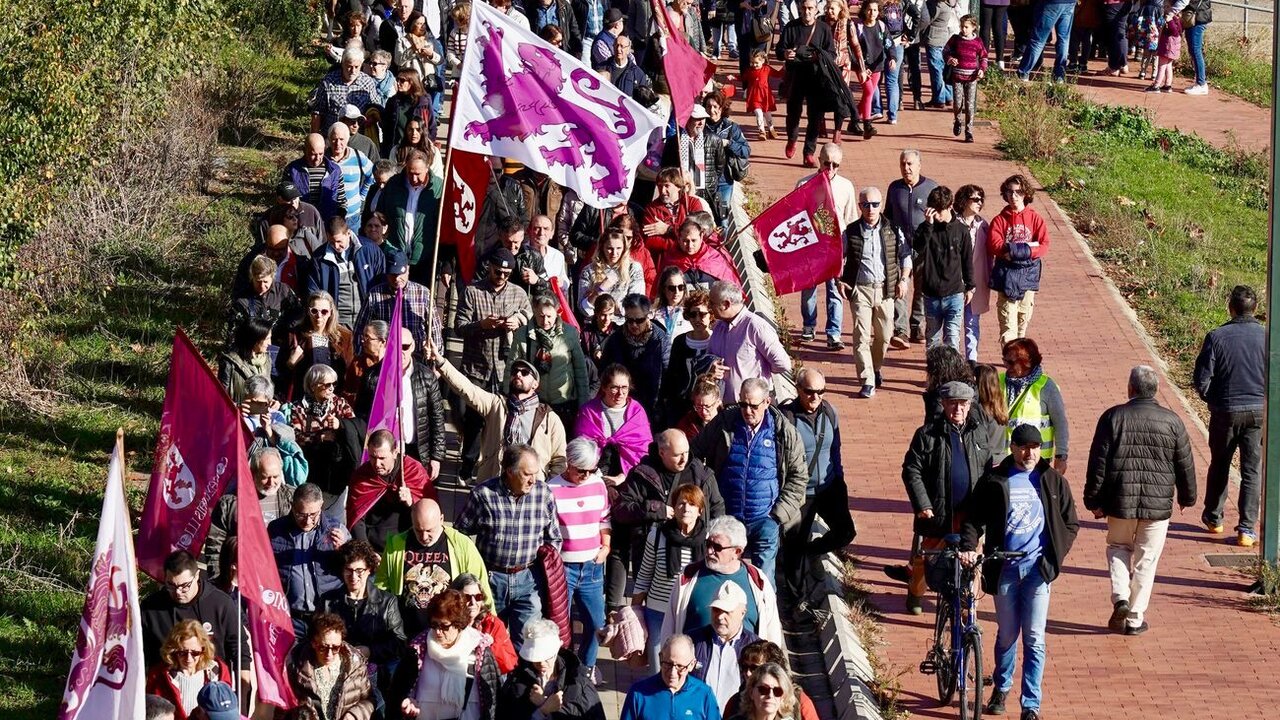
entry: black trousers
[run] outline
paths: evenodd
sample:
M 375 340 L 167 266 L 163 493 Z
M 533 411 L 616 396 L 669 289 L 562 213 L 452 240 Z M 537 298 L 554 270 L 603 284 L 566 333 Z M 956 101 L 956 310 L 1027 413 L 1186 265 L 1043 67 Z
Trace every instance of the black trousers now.
M 847 484 L 842 480 L 835 480 L 807 499 L 801 509 L 801 521 L 785 534 L 782 540 L 782 580 L 797 597 L 804 598 L 811 589 L 806 582 L 810 563 L 823 555 L 843 548 L 851 544 L 856 536 L 855 525 L 850 511 Z M 820 537 L 810 540 L 814 521 L 820 517 L 829 530 Z
M 1222 521 L 1227 495 L 1231 462 L 1238 449 L 1240 456 L 1240 484 L 1238 502 L 1239 520 L 1236 530 L 1240 532 L 1252 533 L 1256 530 L 1261 497 L 1262 433 L 1264 414 L 1261 409 L 1237 412 L 1211 411 L 1209 426 L 1210 459 L 1202 518 L 1206 523 L 1218 524 Z
M 1008 30 L 1007 6 L 989 6 L 984 3 L 981 8 L 981 23 L 980 38 L 986 47 L 991 48 L 994 40 L 994 46 L 996 61 L 1003 61 L 1007 34 Z
M 795 78 L 786 106 L 787 130 L 788 142 L 793 141 L 797 138 L 801 114 L 807 111 L 807 121 L 804 139 L 803 152 L 808 156 L 816 153 L 820 124 L 827 110 L 829 99 L 822 93 L 816 78 L 811 77 Z M 834 129 L 842 128 L 848 118 L 836 113 Z

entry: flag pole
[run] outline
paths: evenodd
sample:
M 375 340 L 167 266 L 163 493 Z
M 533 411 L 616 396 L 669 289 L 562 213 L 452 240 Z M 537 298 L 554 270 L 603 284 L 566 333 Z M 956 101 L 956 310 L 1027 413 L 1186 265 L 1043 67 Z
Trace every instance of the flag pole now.
M 454 134 L 456 129 L 457 99 L 462 84 L 460 80 L 455 83 L 453 95 L 450 101 L 450 111 L 449 130 L 445 154 L 441 187 L 440 210 L 437 214 L 437 224 L 432 251 L 431 268 L 429 280 L 428 338 L 431 334 L 431 324 L 434 320 L 435 314 L 437 265 L 444 218 L 447 211 L 444 202 L 451 169 L 454 140 Z M 474 43 L 468 42 L 458 68 L 467 68 L 467 59 Z M 455 267 L 455 283 L 457 279 L 458 268 Z M 442 353 L 444 348 L 437 348 Z M 473 29 L 469 27 L 469 33 Z

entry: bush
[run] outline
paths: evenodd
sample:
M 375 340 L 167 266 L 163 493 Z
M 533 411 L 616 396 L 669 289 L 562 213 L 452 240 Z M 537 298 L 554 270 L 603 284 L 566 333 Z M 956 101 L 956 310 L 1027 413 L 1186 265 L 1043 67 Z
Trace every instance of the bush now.
M 1014 159 L 1024 162 L 1055 159 L 1065 150 L 1071 134 L 1071 128 L 1060 108 L 1072 100 L 1072 94 L 1059 86 L 1040 83 L 1026 84 L 997 74 L 988 76 L 982 86 L 984 99 L 989 109 L 1002 117 L 1000 148 Z

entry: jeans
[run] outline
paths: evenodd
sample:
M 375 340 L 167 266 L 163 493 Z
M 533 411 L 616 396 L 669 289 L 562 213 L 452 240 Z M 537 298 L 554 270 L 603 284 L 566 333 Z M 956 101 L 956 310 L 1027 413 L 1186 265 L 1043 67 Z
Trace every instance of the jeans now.
M 1260 497 L 1260 471 L 1262 456 L 1262 438 L 1263 410 L 1253 410 L 1234 412 L 1211 410 L 1209 425 L 1209 444 L 1211 456 L 1207 476 L 1205 503 L 1202 519 L 1207 524 L 1220 524 L 1223 518 L 1232 459 L 1238 447 L 1240 454 L 1240 485 L 1238 501 L 1239 520 L 1236 532 L 1254 533 L 1259 513 Z
M 950 88 L 944 81 L 944 68 L 943 47 L 926 46 L 926 52 L 930 72 L 931 94 L 931 102 L 945 104 L 951 102 L 952 97 Z
M 1170 521 L 1169 519 L 1157 521 L 1107 517 L 1108 532 L 1106 553 L 1111 583 L 1111 600 L 1113 605 L 1121 600 L 1127 602 L 1129 609 L 1127 624 L 1133 627 L 1140 626 L 1149 603 L 1156 572 L 1156 568 L 1164 546 Z
M 732 213 L 732 198 L 734 183 L 721 181 L 717 187 L 717 193 L 720 203 L 721 211 L 720 226 L 722 231 L 726 229 L 730 217 Z
M 994 40 L 995 62 L 1003 61 L 1008 27 L 1007 6 L 989 6 L 984 3 L 981 8 L 981 24 L 980 37 L 986 47 L 991 48 Z
M 961 350 L 960 339 L 965 304 L 963 292 L 938 298 L 939 297 L 924 297 L 926 324 L 926 344 L 929 349 L 943 342 L 957 350 Z
M 828 340 L 834 341 L 840 339 L 842 331 L 843 307 L 843 300 L 833 278 L 825 283 L 827 320 L 826 327 L 826 333 Z M 817 297 L 818 287 L 814 286 L 801 292 L 801 315 L 804 329 L 809 330 L 817 329 Z
M 578 620 L 582 623 L 583 635 L 580 641 L 579 658 L 587 668 L 595 668 L 599 647 L 597 632 L 605 625 L 604 564 L 589 561 L 580 563 L 565 563 L 564 567 L 571 618 L 574 609 L 578 610 Z
M 1197 24 L 1185 30 L 1186 45 L 1194 67 L 1196 85 L 1207 85 L 1206 63 L 1204 57 L 1204 37 L 1206 25 Z
M 1066 79 L 1067 52 L 1075 9 L 1074 3 L 1054 3 L 1037 6 L 1034 24 L 1027 50 L 1023 57 L 1019 70 L 1020 77 L 1027 78 L 1040 60 L 1051 32 L 1056 32 L 1056 43 L 1053 78 L 1059 81 Z
M 495 611 L 508 627 L 514 647 L 518 651 L 523 642 L 522 630 L 526 624 L 541 616 L 542 609 L 540 596 L 537 589 L 532 570 L 527 568 L 512 574 L 490 571 L 489 576 L 490 587 L 492 591 Z
M 583 44 L 580 56 L 581 61 L 589 68 L 591 67 L 591 55 L 597 35 L 587 36 L 585 34 L 582 40 Z
M 727 47 L 727 51 L 732 54 L 736 54 L 738 50 L 736 29 L 729 24 L 719 23 L 710 26 L 711 41 L 710 50 L 713 57 L 719 58 L 722 41 Z
M 1021 704 L 1022 709 L 1040 710 L 1041 702 L 1041 684 L 1046 654 L 1045 633 L 1050 597 L 1050 584 L 1044 581 L 1037 564 L 1032 566 L 1006 565 L 994 599 L 998 628 L 995 644 L 995 668 L 993 674 L 994 689 L 1007 693 L 1012 688 L 1012 678 L 1017 651 L 1016 642 L 1021 634 L 1023 649 Z
M 1106 39 L 1108 54 L 1108 69 L 1117 70 L 1126 67 L 1128 51 L 1127 32 L 1128 18 L 1132 10 L 1132 3 L 1128 0 L 1118 4 L 1103 4 L 1103 25 L 1102 36 Z
M 776 588 L 775 567 L 780 544 L 780 528 L 778 522 L 770 516 L 766 516 L 746 523 L 748 544 L 747 551 L 754 563 Z
M 886 112 L 888 119 L 892 121 L 897 119 L 901 103 L 901 75 L 903 71 L 905 46 L 894 42 L 887 52 L 885 75 L 888 107 Z M 888 65 L 891 60 L 896 64 L 893 70 L 888 70 Z
M 646 632 L 646 654 L 651 672 L 656 674 L 659 670 L 659 658 L 661 643 L 661 631 L 665 618 L 665 613 L 645 606 L 643 610 Z
M 971 362 L 977 362 L 977 354 L 980 338 L 980 321 L 981 315 L 973 312 L 970 305 L 965 305 L 964 315 L 965 355 L 967 360 Z M 985 291 L 980 288 L 979 292 Z

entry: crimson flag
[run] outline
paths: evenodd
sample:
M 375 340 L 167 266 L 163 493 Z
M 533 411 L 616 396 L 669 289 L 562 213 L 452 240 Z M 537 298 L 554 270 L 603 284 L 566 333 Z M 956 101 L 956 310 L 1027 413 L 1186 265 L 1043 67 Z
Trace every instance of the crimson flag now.
M 558 303 L 559 313 L 563 321 L 580 331 L 581 327 L 576 319 L 574 311 L 565 294 L 564 289 L 560 287 L 559 277 L 553 276 L 549 278 L 549 284 Z
M 139 567 L 157 581 L 163 581 L 163 561 L 175 550 L 186 550 L 198 556 L 206 539 L 215 503 L 225 492 L 237 459 L 244 461 L 246 443 L 241 434 L 243 423 L 225 390 L 183 331 L 179 329 L 174 340 L 170 369 L 148 493 L 139 529 L 137 559 Z
M 777 294 L 782 295 L 814 287 L 838 276 L 842 265 L 842 231 L 837 220 L 828 177 L 821 171 L 809 180 L 773 204 L 752 221 Z
M 476 265 L 475 250 L 475 238 L 479 217 L 491 178 L 490 160 L 483 155 L 451 148 L 448 176 L 445 180 L 445 188 L 443 198 L 443 216 L 441 220 L 441 244 L 456 246 L 459 260 L 458 272 L 468 283 L 472 282 Z
M 682 23 L 678 25 L 670 7 L 662 0 L 650 0 L 654 19 L 658 24 L 663 36 L 658 42 L 666 47 L 655 47 L 650 50 L 662 53 L 663 72 L 667 81 L 677 124 L 682 127 L 688 120 L 697 96 L 715 74 L 715 65 L 690 45 L 682 27 Z M 735 32 L 730 27 L 726 32 Z

